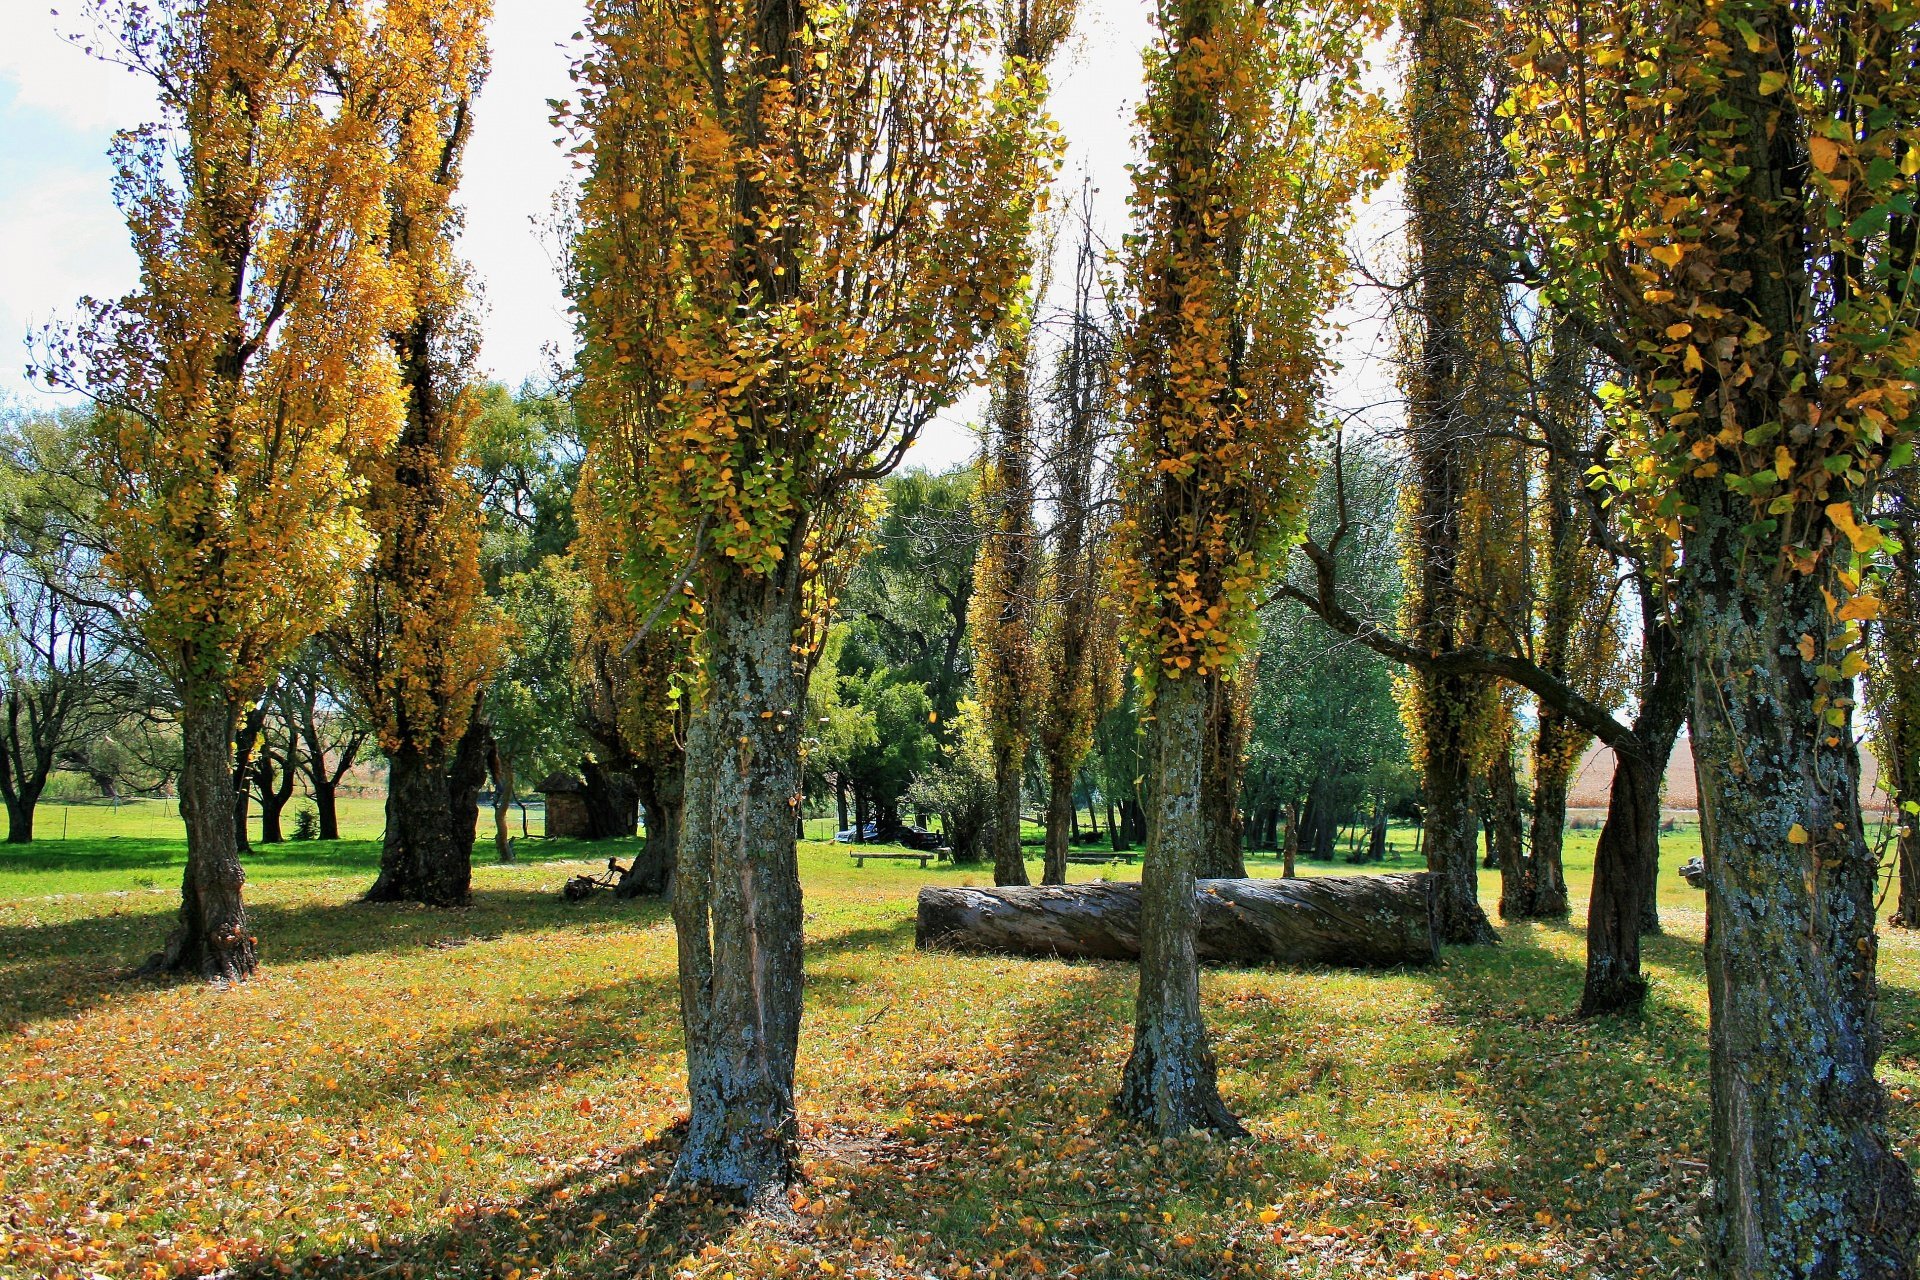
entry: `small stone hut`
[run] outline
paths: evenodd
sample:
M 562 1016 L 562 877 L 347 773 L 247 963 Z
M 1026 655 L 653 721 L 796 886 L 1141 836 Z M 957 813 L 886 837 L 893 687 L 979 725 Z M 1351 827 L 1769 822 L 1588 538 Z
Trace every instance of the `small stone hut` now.
M 585 786 L 582 781 L 564 772 L 555 772 L 542 781 L 536 788 L 545 798 L 545 834 L 551 838 L 590 838 L 591 823 L 584 794 Z

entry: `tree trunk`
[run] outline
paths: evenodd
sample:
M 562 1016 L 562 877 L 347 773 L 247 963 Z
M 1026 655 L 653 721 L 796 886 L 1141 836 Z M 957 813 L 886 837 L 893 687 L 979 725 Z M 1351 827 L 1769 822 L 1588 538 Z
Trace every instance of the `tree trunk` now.
M 1534 800 L 1531 835 L 1532 892 L 1522 918 L 1561 919 L 1571 914 L 1564 872 L 1564 836 L 1571 764 L 1558 757 L 1545 759 L 1536 751 L 1534 769 Z M 1542 711 L 1537 741 L 1548 734 L 1549 713 Z
M 684 806 L 684 769 L 679 763 L 640 770 L 638 775 L 641 800 L 646 812 L 645 842 L 616 887 L 616 895 L 623 898 L 671 894 L 676 866 Z
M 504 864 L 513 863 L 515 856 L 509 822 L 510 812 L 516 785 L 515 772 L 511 758 L 499 750 L 496 742 L 489 750 L 489 763 L 494 783 L 493 815 L 494 819 L 496 855 L 498 862 Z
M 993 844 L 995 885 L 1025 885 L 1030 884 L 1021 843 L 1021 807 L 1022 761 L 1017 742 L 1011 730 L 1003 731 L 996 725 L 992 747 L 994 773 Z
M 1373 817 L 1369 835 L 1369 844 L 1367 860 L 1372 863 L 1383 863 L 1386 857 L 1388 828 L 1386 809 L 1383 801 L 1376 797 Z
M 1640 707 L 1633 724 L 1636 748 L 1617 750 L 1606 819 L 1600 832 L 1588 919 L 1586 974 L 1579 1013 L 1586 1016 L 1637 1010 L 1645 998 L 1646 984 L 1640 971 L 1641 900 L 1650 889 L 1645 867 L 1658 861 L 1659 799 L 1667 762 L 1684 719 L 1691 681 L 1677 636 L 1662 610 L 1649 581 L 1642 575 L 1638 583 L 1643 621 Z M 1635 882 L 1631 891 L 1621 886 L 1626 879 Z
M 1796 651 L 1802 635 L 1826 636 L 1832 623 L 1819 575 L 1773 575 L 1739 530 L 1750 518 L 1745 501 L 1723 494 L 1707 502 L 1686 535 L 1679 599 L 1692 692 L 1690 712 L 1707 874 L 1707 961 L 1713 1113 L 1714 1256 L 1726 1276 L 1910 1276 L 1920 1229 L 1912 1176 L 1886 1137 L 1886 1095 L 1874 1076 L 1882 1038 L 1876 1007 L 1875 860 L 1864 839 L 1858 799 L 1858 762 L 1848 718 L 1850 681 L 1816 692 L 1816 665 Z M 1839 725 L 1826 723 L 1825 706 L 1837 707 Z
M 1649 827 L 1657 829 L 1660 774 L 1646 759 L 1632 752 L 1617 751 L 1607 815 L 1598 839 L 1587 927 L 1587 963 L 1579 1013 L 1583 1017 L 1638 1011 L 1648 987 L 1640 971 L 1640 897 L 1644 893 L 1643 850 Z
M 1195 957 L 1206 963 L 1325 965 L 1372 967 L 1433 964 L 1438 958 L 1428 873 L 1298 879 L 1203 879 L 1196 882 L 1197 922 Z M 1124 882 L 1097 882 L 1081 885 L 984 889 L 938 886 L 923 887 L 918 898 L 916 942 L 919 947 L 1068 959 L 1138 959 L 1141 953 L 1142 885 Z
M 1909 814 L 1901 813 L 1896 816 L 1900 825 L 1897 840 L 1897 873 L 1898 881 L 1896 909 L 1889 924 L 1904 928 L 1920 928 L 1920 820 Z
M 1465 162 L 1475 152 L 1476 110 L 1486 39 L 1482 26 L 1442 3 L 1415 5 L 1408 15 L 1407 111 L 1411 133 L 1406 188 L 1412 246 L 1416 256 L 1408 373 L 1408 434 L 1413 476 L 1405 520 L 1417 573 L 1408 602 L 1412 634 L 1430 652 L 1444 652 L 1462 641 L 1466 601 L 1460 583 L 1467 450 L 1482 437 L 1482 424 L 1470 417 L 1477 356 L 1468 331 L 1473 288 L 1486 277 L 1485 236 L 1473 214 L 1490 176 Z M 1434 875 L 1442 940 L 1458 944 L 1486 944 L 1498 940 L 1478 901 L 1477 834 L 1473 806 L 1471 725 L 1484 690 L 1484 676 L 1415 672 L 1416 717 L 1426 803 L 1425 841 L 1428 870 Z
M 1296 877 L 1296 861 L 1300 843 L 1302 820 L 1301 804 L 1297 801 L 1290 801 L 1286 807 L 1286 819 L 1282 853 L 1283 859 L 1283 877 L 1291 879 Z
M 478 718 L 477 703 L 466 730 L 456 746 L 449 768 L 449 798 L 451 809 L 451 826 L 459 857 L 470 869 L 472 851 L 477 840 L 479 816 L 479 795 L 487 780 L 487 758 L 493 741 L 489 727 Z
M 285 842 L 281 819 L 288 799 L 276 792 L 270 791 L 260 795 L 262 832 L 261 843 L 271 845 Z
M 235 826 L 236 849 L 242 854 L 251 852 L 249 825 L 253 757 L 267 714 L 266 702 L 262 700 L 247 711 L 233 739 L 230 805 Z
M 690 1122 L 673 1174 L 678 1181 L 712 1185 L 758 1203 L 778 1196 L 793 1180 L 797 1127 L 792 1090 L 802 993 L 802 901 L 791 818 L 802 784 L 797 732 L 807 704 L 792 652 L 797 592 L 727 580 L 708 600 L 706 694 L 692 721 L 687 748 L 686 799 L 672 907 L 678 940 L 680 996 L 687 1056 Z
M 1535 895 L 1534 871 L 1525 846 L 1517 778 L 1512 747 L 1508 745 L 1494 754 L 1489 773 L 1487 792 L 1489 800 L 1488 827 L 1490 844 L 1497 853 L 1503 885 L 1498 909 L 1504 919 L 1530 918 Z
M 432 760 L 417 748 L 405 747 L 390 753 L 385 834 L 379 876 L 364 897 L 369 902 L 409 901 L 442 908 L 464 905 L 469 898 L 471 873 L 471 843 L 462 851 L 454 829 L 454 798 L 446 762 Z
M 310 780 L 317 814 L 318 836 L 320 840 L 340 840 L 337 801 L 337 784 L 330 778 L 324 779 L 317 775 Z
M 1202 680 L 1165 678 L 1154 693 L 1154 810 L 1143 867 L 1140 916 L 1140 975 L 1133 1042 L 1115 1110 L 1170 1136 L 1201 1129 L 1233 1135 L 1245 1132 L 1218 1095 L 1216 1066 L 1201 1011 L 1196 948 L 1198 917 L 1193 859 L 1206 833 L 1202 814 L 1207 692 Z
M 233 785 L 234 769 L 233 738 L 237 709 L 223 691 L 190 687 L 182 690 L 180 806 L 187 832 L 188 850 L 178 921 L 164 951 L 150 960 L 148 968 L 193 974 L 215 981 L 241 980 L 257 968 L 257 940 L 250 934 L 243 896 L 245 877 L 235 836 Z
M 1049 795 L 1046 828 L 1046 840 L 1042 883 L 1049 885 L 1066 884 L 1067 861 L 1077 805 L 1074 793 L 1074 767 L 1062 752 L 1049 759 Z
M 1202 773 L 1202 837 L 1195 864 L 1195 874 L 1206 878 L 1245 877 L 1239 800 L 1244 772 L 1245 717 L 1235 680 L 1215 671 L 1205 679 L 1208 700 Z
M 834 784 L 836 807 L 836 832 L 848 829 L 849 823 L 847 788 L 844 776 L 836 771 Z
M 37 797 L 20 788 L 6 803 L 8 825 L 7 842 L 11 844 L 30 844 L 34 838 L 34 822 L 37 803 Z
M 1455 944 L 1492 944 L 1498 938 L 1478 901 L 1478 836 L 1476 816 L 1471 802 L 1472 780 L 1465 742 L 1446 739 L 1444 735 L 1453 730 L 1465 731 L 1457 717 L 1442 716 L 1430 727 L 1424 776 L 1427 804 L 1425 823 L 1427 865 L 1435 880 L 1436 903 L 1443 941 Z M 1450 686 L 1453 680 L 1434 676 L 1435 685 Z
M 580 766 L 584 784 L 582 796 L 588 815 L 587 839 L 596 841 L 634 837 L 637 833 L 638 823 L 639 792 L 629 769 L 595 760 L 583 760 Z
M 1663 931 L 1658 911 L 1658 881 L 1660 866 L 1660 829 L 1662 818 L 1657 791 L 1656 799 L 1641 847 L 1640 873 L 1642 881 L 1640 913 L 1638 927 L 1643 936 L 1660 935 Z M 1659 775 L 1663 790 L 1665 771 L 1665 761 L 1663 758 Z

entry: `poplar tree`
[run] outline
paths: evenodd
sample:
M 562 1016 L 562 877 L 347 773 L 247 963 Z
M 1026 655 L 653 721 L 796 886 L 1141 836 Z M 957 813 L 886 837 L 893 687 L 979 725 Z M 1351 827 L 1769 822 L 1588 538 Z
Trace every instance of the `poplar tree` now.
M 1469 643 L 1473 618 L 1462 580 L 1462 517 L 1480 426 L 1474 411 L 1484 404 L 1482 354 L 1488 341 L 1497 341 L 1501 301 L 1482 228 L 1494 183 L 1479 113 L 1490 57 L 1486 43 L 1491 14 L 1482 0 L 1414 0 L 1404 17 L 1409 48 L 1405 106 L 1410 153 L 1405 176 L 1413 273 L 1405 325 L 1407 426 L 1413 476 L 1403 505 L 1409 586 L 1404 608 L 1409 636 L 1428 652 L 1445 652 Z M 1416 668 L 1403 684 L 1403 703 L 1414 760 L 1424 788 L 1424 853 L 1434 879 L 1439 933 L 1451 943 L 1490 943 L 1498 940 L 1478 901 L 1474 766 L 1487 745 L 1475 730 L 1492 722 L 1493 682 L 1478 672 Z
M 1912 1175 L 1887 1135 L 1885 1095 L 1874 1074 L 1882 1037 L 1875 1002 L 1875 860 L 1863 833 L 1853 721 L 1863 630 L 1885 607 L 1876 584 L 1887 538 L 1868 517 L 1873 489 L 1912 457 L 1920 330 L 1913 285 L 1920 114 L 1920 10 L 1909 4 L 1842 4 L 1813 8 L 1759 0 L 1614 5 L 1601 13 L 1549 2 L 1523 8 L 1530 43 L 1520 58 L 1511 153 L 1556 306 L 1582 308 L 1626 346 L 1623 379 L 1608 391 L 1617 443 L 1608 484 L 1669 556 L 1662 565 L 1691 696 L 1689 720 L 1701 800 L 1707 883 L 1712 1120 L 1710 1253 L 1719 1276 L 1910 1276 L 1920 1229 Z
M 1203 835 L 1202 796 L 1210 676 L 1234 669 L 1244 651 L 1261 580 L 1279 545 L 1296 530 L 1311 486 L 1308 451 L 1326 359 L 1314 321 L 1339 282 L 1348 206 L 1377 168 L 1378 148 L 1359 124 L 1369 103 L 1354 85 L 1355 64 L 1383 15 L 1362 5 L 1269 7 L 1239 0 L 1166 0 L 1156 9 L 1161 36 L 1148 55 L 1148 93 L 1140 115 L 1146 155 L 1135 171 L 1136 231 L 1127 263 L 1135 311 L 1122 344 L 1130 425 L 1122 476 L 1119 587 L 1130 616 L 1130 643 L 1148 699 L 1152 818 L 1143 875 L 1142 953 L 1133 1042 L 1115 1109 L 1166 1134 L 1198 1128 L 1236 1134 L 1241 1129 L 1222 1101 L 1199 1003 L 1194 858 Z
M 1915 513 L 1915 475 L 1910 467 L 1887 486 L 1879 506 L 1897 541 L 1885 579 L 1883 612 L 1872 628 L 1867 687 L 1873 722 L 1869 741 L 1881 767 L 1882 787 L 1888 798 L 1894 845 L 1894 909 L 1889 923 L 1902 928 L 1920 928 L 1920 545 L 1920 513 Z
M 793 1074 L 801 1008 L 801 898 L 795 851 L 807 661 L 814 631 L 807 592 L 878 479 L 894 467 L 926 421 L 981 372 L 976 350 L 1017 291 L 1030 229 L 1027 211 L 1046 170 L 1040 68 L 1013 58 L 990 80 L 991 27 L 975 6 L 955 0 L 865 0 L 825 7 L 785 0 L 611 0 L 591 6 L 575 119 L 586 164 L 571 265 L 585 381 L 625 400 L 634 476 L 622 517 L 633 525 L 632 592 L 653 613 L 679 607 L 699 617 L 705 693 L 688 726 L 685 807 L 673 893 L 691 1116 L 675 1176 L 771 1205 L 795 1176 Z
M 366 899 L 453 907 L 468 900 L 480 789 L 487 772 L 487 732 L 477 713 L 480 695 L 500 655 L 502 621 L 487 607 L 479 565 L 480 496 L 462 471 L 470 428 L 478 409 L 470 370 L 475 341 L 466 313 L 466 270 L 452 252 L 461 214 L 454 201 L 476 97 L 486 76 L 487 0 L 386 0 L 375 36 L 375 56 L 362 81 L 348 83 L 349 104 L 386 122 L 390 144 L 386 253 L 408 301 L 404 319 L 389 335 L 404 387 L 406 416 L 394 447 L 367 465 L 364 512 L 378 547 L 347 612 L 328 637 L 334 656 L 388 759 L 386 817 L 380 871 Z
M 102 2 L 88 6 L 101 48 L 153 84 L 160 118 L 118 135 L 114 143 L 115 189 L 141 270 L 138 285 L 115 303 L 85 299 L 78 324 L 50 335 L 38 368 L 51 383 L 83 392 L 99 406 L 86 453 L 104 492 L 99 520 L 112 545 L 106 566 L 131 594 L 133 622 L 179 701 L 182 737 L 181 806 L 189 837 L 181 914 L 156 966 L 222 980 L 244 977 L 257 966 L 234 827 L 234 733 L 241 711 L 258 701 L 272 673 L 346 604 L 352 577 L 373 547 L 357 508 L 362 463 L 386 450 L 404 417 L 404 393 L 386 337 L 405 321 L 408 291 L 387 254 L 388 141 L 379 118 L 342 107 L 335 86 L 367 76 L 372 49 L 361 6 L 322 0 L 266 5 L 238 0 L 195 0 L 133 6 Z
M 1090 225 L 1085 225 L 1075 256 L 1075 303 L 1053 381 L 1047 467 L 1055 516 L 1050 532 L 1044 609 L 1039 638 L 1044 690 L 1036 715 L 1035 735 L 1048 784 L 1043 883 L 1065 884 L 1076 803 L 1075 780 L 1092 743 L 1095 724 L 1111 702 L 1109 670 L 1112 611 L 1104 608 L 1102 566 L 1109 523 L 1096 511 L 1108 473 L 1101 452 L 1116 404 L 1111 329 L 1094 310 L 1100 287 L 1098 261 Z
M 996 334 L 990 403 L 976 496 L 983 528 L 970 611 L 979 702 L 987 720 L 994 772 L 992 844 L 996 886 L 1029 883 L 1021 840 L 1021 800 L 1026 759 L 1032 740 L 1044 671 L 1038 645 L 1041 548 L 1036 516 L 1035 320 L 1047 290 L 1052 236 L 1040 234 L 1039 219 L 1046 205 L 1047 189 L 1037 186 L 1023 215 L 1031 226 L 1029 272 L 1013 305 L 1007 308 Z M 1002 53 L 1010 62 L 1042 71 L 1071 28 L 1076 0 L 1013 0 L 1002 7 Z

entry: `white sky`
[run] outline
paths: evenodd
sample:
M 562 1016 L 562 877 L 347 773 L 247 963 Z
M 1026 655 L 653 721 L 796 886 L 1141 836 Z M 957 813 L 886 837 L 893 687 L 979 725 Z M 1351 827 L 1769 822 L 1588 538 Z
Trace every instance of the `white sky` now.
M 72 19 L 50 15 L 46 0 L 0 0 L 0 396 L 33 397 L 25 377 L 26 335 L 48 322 L 70 316 L 80 296 L 117 297 L 134 283 L 135 263 L 110 195 L 106 151 L 112 131 L 150 118 L 153 104 L 140 78 L 94 60 L 61 38 Z M 543 228 L 570 168 L 549 122 L 548 100 L 569 93 L 567 70 L 583 8 L 574 0 L 495 0 L 491 75 L 478 107 L 463 191 L 468 223 L 461 246 L 484 290 L 482 366 L 487 375 L 513 385 L 551 369 L 548 347 L 566 352 L 571 336 L 558 284 L 554 247 Z M 1140 0 L 1087 0 L 1078 29 L 1057 66 L 1052 109 L 1070 141 L 1061 194 L 1077 193 L 1084 177 L 1095 186 L 1101 234 L 1116 244 L 1124 226 L 1133 116 L 1140 92 L 1140 51 L 1149 37 L 1148 6 Z M 908 463 L 940 469 L 967 458 L 974 446 L 968 427 L 982 401 L 976 395 L 933 424 Z

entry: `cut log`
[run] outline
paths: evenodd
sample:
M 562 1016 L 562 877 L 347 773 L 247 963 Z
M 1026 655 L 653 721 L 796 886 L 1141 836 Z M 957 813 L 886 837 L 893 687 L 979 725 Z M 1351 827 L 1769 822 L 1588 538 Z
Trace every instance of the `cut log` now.
M 1438 939 L 1429 874 L 1416 873 L 1287 879 L 1206 879 L 1197 884 L 1200 913 L 1197 948 L 1201 962 L 1383 967 L 1432 964 L 1438 959 Z M 1028 956 L 1093 959 L 1138 959 L 1141 885 L 1128 882 L 1097 882 L 1073 885 L 994 888 L 924 887 L 919 893 L 916 940 L 919 947 Z

